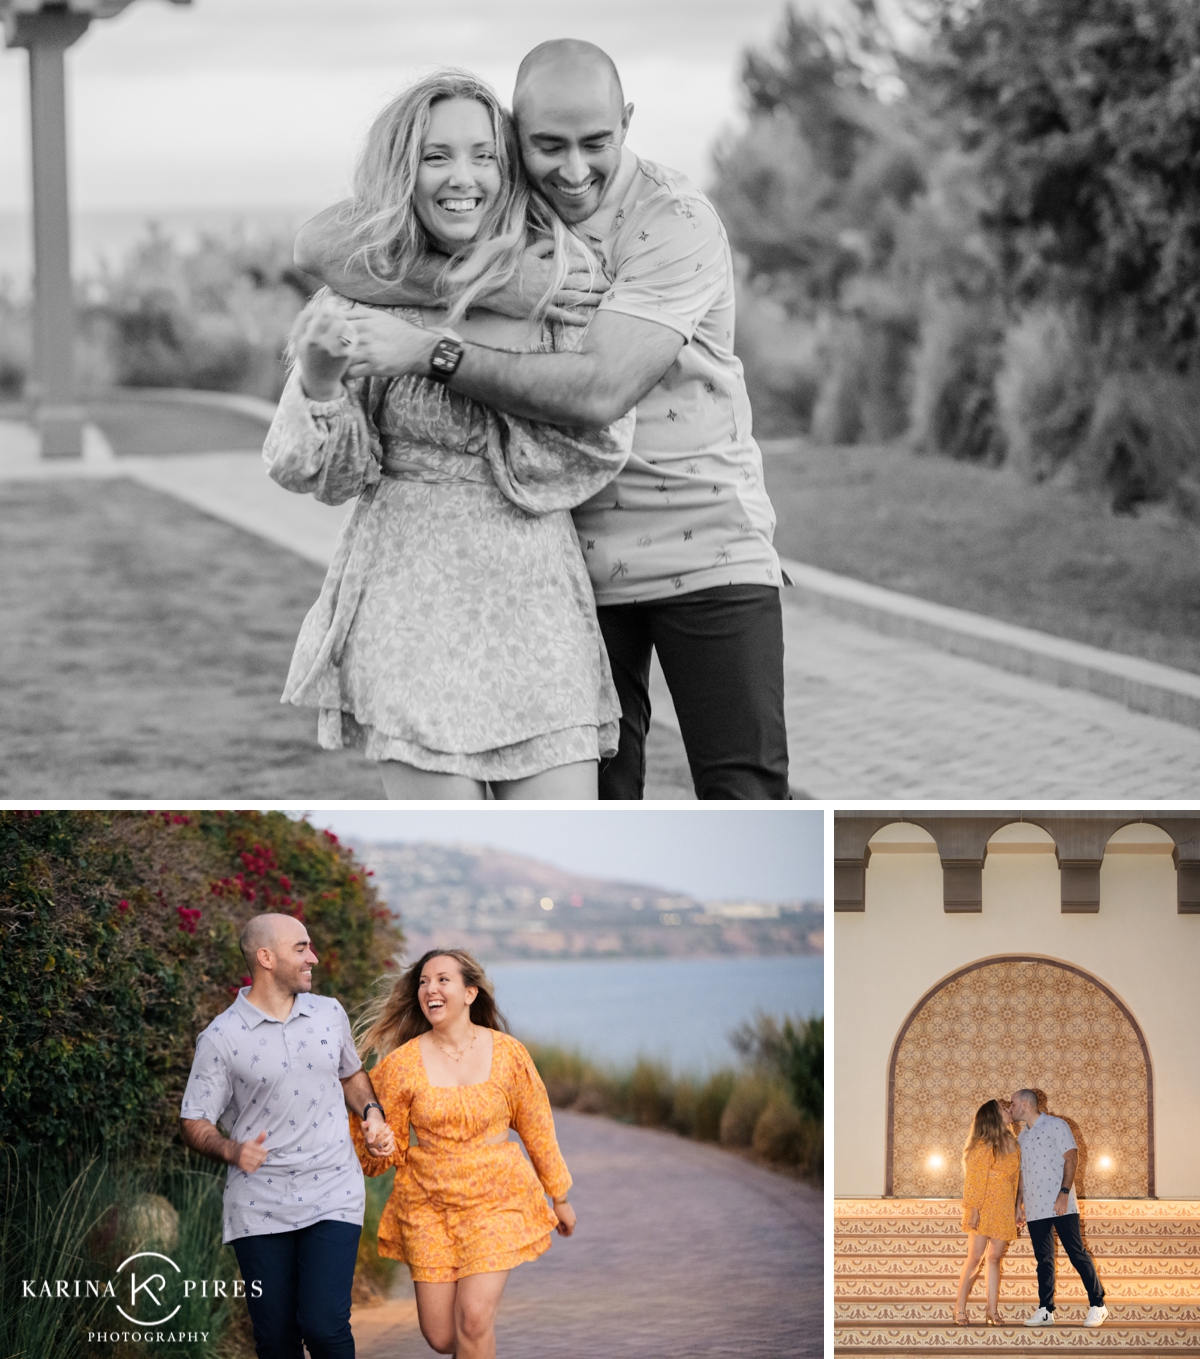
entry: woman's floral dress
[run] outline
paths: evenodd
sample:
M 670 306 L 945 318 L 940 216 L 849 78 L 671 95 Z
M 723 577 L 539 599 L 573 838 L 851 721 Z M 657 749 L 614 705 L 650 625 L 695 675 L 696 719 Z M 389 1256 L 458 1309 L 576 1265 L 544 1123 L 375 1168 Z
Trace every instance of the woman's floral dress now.
M 962 1229 L 978 1233 L 986 1237 L 1013 1241 L 1017 1234 L 1015 1209 L 1020 1169 L 1020 1150 L 1016 1149 L 1006 1155 L 994 1156 L 991 1148 L 984 1142 L 979 1142 L 967 1153 L 963 1197 Z M 973 1228 L 968 1226 L 972 1208 L 980 1209 L 979 1223 Z
M 493 1029 L 493 1057 L 487 1081 L 460 1087 L 431 1087 L 416 1038 L 387 1055 L 370 1073 L 373 1085 L 397 1141 L 392 1157 L 373 1157 L 366 1149 L 360 1121 L 351 1117 L 352 1135 L 366 1174 L 378 1176 L 394 1165 L 398 1173 L 379 1226 L 379 1254 L 407 1263 L 416 1282 L 449 1282 L 472 1274 L 505 1271 L 546 1252 L 557 1219 L 544 1196 L 565 1197 L 572 1181 L 557 1144 L 547 1092 L 525 1047 L 515 1039 Z M 528 1162 L 515 1141 L 492 1142 L 511 1126 L 516 1129 L 530 1155 Z M 410 1146 L 410 1128 L 417 1142 Z
M 421 769 L 490 781 L 509 780 L 615 753 L 620 712 L 585 565 L 569 511 L 613 478 L 629 457 L 634 413 L 602 431 L 571 430 L 507 416 L 449 390 L 440 382 L 418 377 L 351 380 L 339 399 L 321 403 L 305 398 L 297 367 L 290 376 L 263 451 L 270 475 L 284 487 L 335 505 L 357 496 L 319 597 L 301 627 L 282 701 L 319 709 L 318 740 L 325 749 L 357 744 L 372 760 L 398 760 Z M 579 347 L 582 327 L 545 326 L 540 349 Z M 421 312 L 397 307 L 403 317 L 420 324 Z

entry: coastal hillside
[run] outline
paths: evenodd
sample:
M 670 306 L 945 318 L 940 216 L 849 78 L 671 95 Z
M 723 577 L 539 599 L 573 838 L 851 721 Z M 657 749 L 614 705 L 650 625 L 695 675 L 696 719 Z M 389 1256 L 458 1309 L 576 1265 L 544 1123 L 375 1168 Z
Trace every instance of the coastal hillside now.
M 817 954 L 823 950 L 823 910 L 820 902 L 705 901 L 650 885 L 581 876 L 523 856 L 484 847 L 427 843 L 397 844 L 354 844 L 355 854 L 372 869 L 381 898 L 402 918 L 408 958 L 417 956 L 431 946 L 463 946 L 489 961 L 537 958 Z

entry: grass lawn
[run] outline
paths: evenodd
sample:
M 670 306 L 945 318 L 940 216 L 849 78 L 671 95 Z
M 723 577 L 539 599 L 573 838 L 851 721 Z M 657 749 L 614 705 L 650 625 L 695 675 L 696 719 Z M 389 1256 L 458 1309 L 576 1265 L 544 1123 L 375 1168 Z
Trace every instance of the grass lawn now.
M 4 657 L 0 678 L 0 798 L 381 799 L 383 789 L 375 771 L 357 751 L 324 752 L 316 746 L 316 712 L 278 703 L 299 626 L 324 577 L 322 568 L 137 483 L 122 480 L 19 482 L 0 485 L 0 624 Z M 679 738 L 658 730 L 649 749 L 648 797 L 692 795 Z
M 1027 486 L 1007 472 L 914 455 L 901 447 L 819 447 L 798 441 L 768 441 L 765 478 L 778 518 L 775 542 L 782 555 L 869 582 L 1086 643 L 1200 672 L 1200 530 L 1157 506 L 1134 517 L 1114 516 L 1103 503 L 1060 486 Z

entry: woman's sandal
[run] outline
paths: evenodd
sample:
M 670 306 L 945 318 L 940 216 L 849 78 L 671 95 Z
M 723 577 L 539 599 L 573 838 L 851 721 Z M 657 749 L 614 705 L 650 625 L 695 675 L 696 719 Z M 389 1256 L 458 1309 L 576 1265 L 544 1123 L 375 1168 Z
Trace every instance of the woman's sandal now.
M 1002 1320 L 998 1311 L 996 1314 L 985 1313 L 985 1325 L 994 1327 L 1006 1325 Z
M 967 1311 L 960 1312 L 954 1310 L 954 1324 L 958 1326 L 970 1325 Z

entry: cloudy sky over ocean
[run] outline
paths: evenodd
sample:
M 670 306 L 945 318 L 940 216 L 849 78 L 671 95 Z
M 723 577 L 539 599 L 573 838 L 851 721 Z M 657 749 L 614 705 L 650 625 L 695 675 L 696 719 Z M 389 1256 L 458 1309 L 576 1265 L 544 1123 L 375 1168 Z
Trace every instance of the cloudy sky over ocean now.
M 554 36 L 579 36 L 601 43 L 616 59 L 636 110 L 630 145 L 706 183 L 712 143 L 741 116 L 737 74 L 744 47 L 766 43 L 782 22 L 783 0 L 609 0 L 603 6 L 581 0 L 318 0 L 195 0 L 189 7 L 139 0 L 117 18 L 98 22 L 68 54 L 73 205 L 82 210 L 309 207 L 344 194 L 356 146 L 381 103 L 414 76 L 444 63 L 467 66 L 491 80 L 507 101 L 520 57 L 535 43 Z M 27 81 L 25 52 L 0 51 L 0 213 L 25 210 L 29 195 Z

